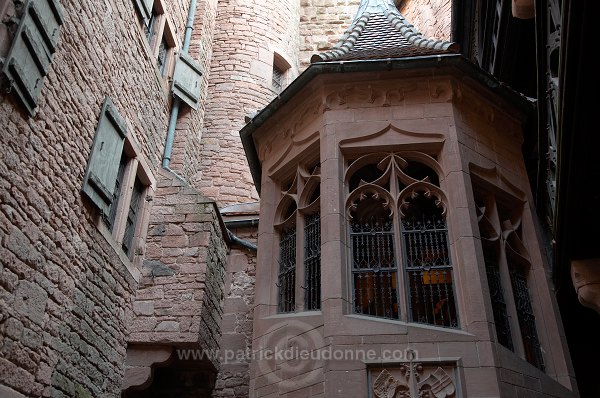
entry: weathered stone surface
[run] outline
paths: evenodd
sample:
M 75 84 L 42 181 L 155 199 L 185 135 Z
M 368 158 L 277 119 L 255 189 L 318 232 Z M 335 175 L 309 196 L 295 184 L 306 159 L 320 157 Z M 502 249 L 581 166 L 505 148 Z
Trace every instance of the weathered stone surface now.
M 178 344 L 186 343 L 194 347 L 214 351 L 218 349 L 221 323 L 225 257 L 227 248 L 223 239 L 224 233 L 219 222 L 219 215 L 214 204 L 167 171 L 161 170 L 158 174 L 158 187 L 155 193 L 155 201 L 180 206 L 178 211 L 184 216 L 178 221 L 163 222 L 160 214 L 150 214 L 149 230 L 160 232 L 147 235 L 147 245 L 154 247 L 151 252 L 147 252 L 142 271 L 143 277 L 133 303 L 133 311 L 128 317 L 130 324 L 129 343 L 146 344 L 155 342 Z M 188 217 L 188 215 L 201 215 L 202 217 Z
M 97 227 L 98 213 L 80 192 L 103 99 L 109 95 L 126 122 L 129 138 L 137 145 L 152 174 L 160 165 L 168 119 L 169 97 L 165 91 L 166 80 L 158 72 L 132 1 L 61 0 L 60 4 L 65 18 L 57 48 L 45 79 L 35 115 L 28 118 L 13 93 L 2 90 L 0 96 L 0 244 L 0 396 L 118 397 L 123 376 L 127 333 L 125 313 L 131 311 L 136 282 L 117 243 L 110 244 Z M 189 0 L 165 1 L 165 12 L 169 13 L 177 46 L 181 45 Z M 198 23 L 191 50 L 196 58 L 202 57 L 205 63 L 209 56 L 201 49 L 211 36 L 200 38 L 200 33 L 210 32 L 199 25 L 212 23 L 207 19 Z M 196 135 L 183 132 L 190 142 L 199 147 L 199 140 Z M 198 2 L 209 9 L 217 2 Z
M 256 258 L 254 253 L 244 249 L 233 248 L 229 254 L 226 269 L 225 301 L 223 319 L 221 326 L 222 332 L 221 348 L 229 350 L 228 355 L 235 354 L 235 358 L 222 362 L 220 371 L 218 375 L 213 397 L 226 398 L 232 397 L 240 398 L 249 396 L 250 364 L 250 359 L 246 353 L 252 349 L 252 327 L 254 295 Z M 255 228 L 237 229 L 231 231 L 237 236 L 250 242 L 256 242 L 257 234 Z M 244 354 L 240 355 L 241 350 Z

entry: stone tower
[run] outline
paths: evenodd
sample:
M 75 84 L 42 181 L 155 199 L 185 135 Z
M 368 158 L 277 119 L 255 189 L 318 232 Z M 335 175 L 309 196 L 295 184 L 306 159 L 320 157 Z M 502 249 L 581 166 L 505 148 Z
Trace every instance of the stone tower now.
M 200 178 L 201 190 L 206 196 L 217 199 L 219 203 L 226 204 L 256 201 L 258 197 L 255 191 L 238 135 L 238 131 L 245 123 L 245 118 L 251 116 L 277 96 L 284 86 L 298 74 L 299 2 L 294 0 L 262 0 L 256 1 L 226 0 L 219 2 L 217 10 L 217 30 L 215 34 L 209 82 L 205 122 L 202 132 L 201 173 Z

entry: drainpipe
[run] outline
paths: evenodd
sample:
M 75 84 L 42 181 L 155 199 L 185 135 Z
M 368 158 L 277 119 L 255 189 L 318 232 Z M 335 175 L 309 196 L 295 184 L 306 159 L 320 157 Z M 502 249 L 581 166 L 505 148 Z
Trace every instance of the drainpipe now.
M 175 133 L 175 129 L 181 103 L 180 97 L 174 97 L 169 122 L 166 139 L 162 165 L 165 169 L 170 170 L 169 168 Z M 187 53 L 189 48 L 193 29 L 193 25 L 196 9 L 197 0 L 190 0 L 190 6 L 187 19 L 184 37 L 183 46 L 181 51 Z
M 256 252 L 258 247 L 254 244 L 248 241 L 242 239 L 235 235 L 228 229 L 227 230 L 229 237 L 232 242 L 252 251 Z

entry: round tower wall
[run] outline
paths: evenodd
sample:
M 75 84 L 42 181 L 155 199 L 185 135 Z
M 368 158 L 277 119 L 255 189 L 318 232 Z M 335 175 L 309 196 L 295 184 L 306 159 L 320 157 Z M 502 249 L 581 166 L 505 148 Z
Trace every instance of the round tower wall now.
M 251 2 L 238 0 L 225 0 L 218 3 L 208 90 L 204 128 L 202 132 L 202 146 L 199 175 L 195 179 L 199 183 L 201 191 L 208 197 L 216 200 L 221 205 L 254 201 L 259 198 L 253 183 L 238 131 L 245 125 L 245 118 L 264 108 L 279 93 L 273 83 L 273 67 L 275 58 L 276 66 L 283 71 L 282 84 L 288 83 L 298 74 L 299 1 L 295 0 L 256 0 Z

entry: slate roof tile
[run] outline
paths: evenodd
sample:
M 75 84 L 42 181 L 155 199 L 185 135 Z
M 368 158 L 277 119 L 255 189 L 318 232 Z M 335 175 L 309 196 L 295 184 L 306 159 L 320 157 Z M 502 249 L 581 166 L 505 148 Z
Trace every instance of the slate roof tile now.
M 407 21 L 398 10 L 392 0 L 362 0 L 354 20 L 341 39 L 331 50 L 318 54 L 313 55 L 311 62 L 321 62 L 355 60 L 368 60 L 432 55 L 454 53 L 458 53 L 458 44 L 440 40 L 427 39 Z

